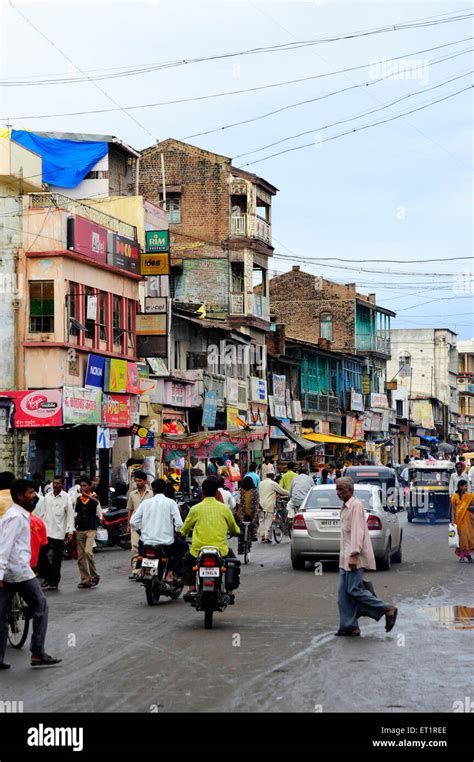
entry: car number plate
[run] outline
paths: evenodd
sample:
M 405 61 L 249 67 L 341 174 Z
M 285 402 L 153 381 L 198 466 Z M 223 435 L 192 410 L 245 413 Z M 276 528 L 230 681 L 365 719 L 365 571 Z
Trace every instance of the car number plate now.
M 321 520 L 321 526 L 338 527 L 340 524 L 340 520 Z
M 142 562 L 142 568 L 150 568 L 154 569 L 158 568 L 159 560 L 160 559 L 143 559 Z
M 214 568 L 202 568 L 202 566 L 199 570 L 199 576 L 202 577 L 219 577 L 220 571 L 220 569 L 216 567 Z

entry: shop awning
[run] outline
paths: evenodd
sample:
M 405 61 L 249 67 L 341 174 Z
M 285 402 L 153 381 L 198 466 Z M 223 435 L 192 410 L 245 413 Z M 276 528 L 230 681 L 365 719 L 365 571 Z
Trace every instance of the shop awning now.
M 230 443 L 235 444 L 242 448 L 249 443 L 259 440 L 263 440 L 268 433 L 268 426 L 255 428 L 219 430 L 195 433 L 191 434 L 163 434 L 155 439 L 155 445 L 163 449 L 178 450 L 185 448 L 195 450 L 202 447 L 209 447 L 214 446 L 218 443 Z
M 310 450 L 314 448 L 317 444 L 308 442 L 306 438 L 301 437 L 296 434 L 287 426 L 283 423 L 277 419 L 273 417 L 269 417 L 269 423 L 273 426 L 278 427 L 285 436 L 285 437 L 298 445 L 301 449 Z
M 311 441 L 316 443 L 339 444 L 348 444 L 361 446 L 365 446 L 365 441 L 361 441 L 341 436 L 329 434 L 312 433 L 310 434 L 304 435 L 304 438 Z

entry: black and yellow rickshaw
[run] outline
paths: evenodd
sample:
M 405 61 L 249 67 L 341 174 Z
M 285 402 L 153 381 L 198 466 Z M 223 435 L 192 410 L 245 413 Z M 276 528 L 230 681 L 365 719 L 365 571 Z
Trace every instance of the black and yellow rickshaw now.
M 449 520 L 451 513 L 449 486 L 450 478 L 455 469 L 454 462 L 443 460 L 413 460 L 408 463 L 410 485 L 409 504 L 407 510 L 407 518 L 410 523 L 415 519 L 422 519 L 432 524 L 438 519 Z

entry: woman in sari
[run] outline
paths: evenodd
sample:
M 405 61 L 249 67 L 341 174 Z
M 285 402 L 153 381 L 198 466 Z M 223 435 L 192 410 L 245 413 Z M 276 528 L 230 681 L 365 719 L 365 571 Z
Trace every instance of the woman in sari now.
M 242 480 L 239 492 L 239 503 L 235 513 L 236 522 L 241 526 L 243 521 L 252 521 L 252 538 L 256 539 L 256 530 L 258 521 L 259 501 L 259 493 L 251 476 L 247 476 Z
M 468 483 L 466 479 L 462 479 L 458 482 L 457 489 L 452 498 L 452 520 L 457 526 L 459 537 L 459 547 L 454 551 L 462 563 L 465 559 L 472 564 L 473 560 L 471 554 L 474 550 L 474 494 L 468 492 Z

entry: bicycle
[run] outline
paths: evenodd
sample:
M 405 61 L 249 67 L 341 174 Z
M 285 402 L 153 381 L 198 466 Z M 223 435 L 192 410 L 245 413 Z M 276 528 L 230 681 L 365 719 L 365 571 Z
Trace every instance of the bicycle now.
M 26 603 L 16 591 L 12 598 L 7 612 L 8 632 L 8 640 L 13 648 L 20 649 L 22 648 L 27 638 L 29 629 L 29 614 L 28 607 Z
M 288 517 L 288 514 L 286 506 L 287 501 L 281 500 L 277 500 L 276 510 L 273 516 L 272 529 L 274 539 L 277 544 L 280 543 L 284 535 L 291 538 L 292 519 Z
M 252 522 L 244 521 L 241 525 L 241 533 L 239 537 L 238 548 L 238 554 L 243 554 L 244 558 L 244 564 L 247 565 L 249 561 L 250 552 L 252 544 Z

